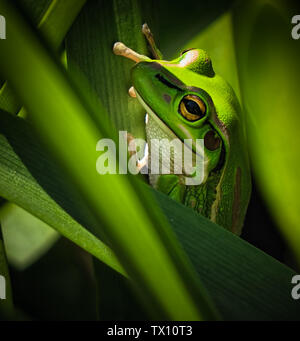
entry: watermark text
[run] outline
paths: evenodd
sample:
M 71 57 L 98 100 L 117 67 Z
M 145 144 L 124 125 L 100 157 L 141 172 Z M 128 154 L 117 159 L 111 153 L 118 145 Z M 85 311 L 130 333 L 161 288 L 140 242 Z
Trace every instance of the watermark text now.
M 0 299 L 2 300 L 6 299 L 6 281 L 4 276 L 0 275 Z
M 296 40 L 300 39 L 300 15 L 294 15 L 292 18 L 291 23 L 295 25 L 296 26 L 293 26 L 291 33 L 293 39 Z
M 181 140 L 176 138 L 171 140 L 166 138 L 160 139 L 153 138 L 147 141 L 140 139 L 129 139 L 126 131 L 119 131 L 118 160 L 117 159 L 117 148 L 115 142 L 110 139 L 104 138 L 98 141 L 95 150 L 101 153 L 96 162 L 96 169 L 99 174 L 138 174 L 139 172 L 143 174 L 160 175 L 173 174 L 180 175 L 185 185 L 199 185 L 204 181 L 205 173 L 204 139 L 189 139 Z
M 0 39 L 6 39 L 6 20 L 4 16 L 0 15 Z
M 294 300 L 296 300 L 300 299 L 300 275 L 295 275 L 294 277 L 293 275 L 291 282 L 293 284 L 297 284 L 292 288 L 291 295 Z

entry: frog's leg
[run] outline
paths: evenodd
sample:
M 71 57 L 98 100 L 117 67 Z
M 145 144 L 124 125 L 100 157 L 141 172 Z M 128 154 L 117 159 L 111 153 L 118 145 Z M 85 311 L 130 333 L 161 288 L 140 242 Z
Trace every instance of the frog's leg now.
M 144 23 L 142 27 L 142 31 L 149 44 L 152 54 L 155 59 L 159 60 L 163 59 L 162 53 L 160 51 L 157 47 L 152 33 L 150 29 L 147 24 L 148 23 Z

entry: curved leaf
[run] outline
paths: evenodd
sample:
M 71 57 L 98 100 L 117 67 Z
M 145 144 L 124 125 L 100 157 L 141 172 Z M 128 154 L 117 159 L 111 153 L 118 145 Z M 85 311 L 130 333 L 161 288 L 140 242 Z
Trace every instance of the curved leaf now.
M 225 320 L 297 320 L 300 313 L 299 303 L 291 298 L 291 280 L 295 272 L 236 236 L 182 205 L 144 185 L 144 196 L 154 193 L 159 205 L 168 219 L 179 240 L 199 274 L 215 303 Z M 95 234 L 99 236 L 99 230 L 85 210 L 82 203 L 78 206 L 78 201 L 73 202 L 74 193 L 70 188 L 66 188 L 60 178 L 59 173 L 52 171 L 55 167 L 35 139 L 32 130 L 26 121 L 8 114 L 1 114 L 0 119 L 0 133 L 4 134 L 6 138 L 0 135 L 0 181 L 0 194 L 28 210 L 50 224 L 106 264 L 120 272 L 122 268 L 113 265 L 110 249 L 94 242 L 94 248 L 90 248 L 88 243 L 85 245 L 80 242 L 87 239 L 84 231 L 78 235 L 82 238 L 75 240 L 71 232 L 84 228 L 69 218 L 73 225 L 66 223 L 66 213 L 50 199 L 41 186 L 63 206 L 69 214 L 79 220 Z M 126 286 L 125 281 L 119 278 L 115 286 Z M 112 309 L 116 309 L 116 305 L 111 301 Z M 47 176 L 44 175 L 43 169 L 47 169 Z M 79 215 L 78 211 L 86 213 Z M 30 173 L 36 175 L 34 179 Z M 20 187 L 25 189 L 20 192 Z M 121 308 L 126 311 L 126 306 Z M 30 171 L 25 167 L 24 162 Z M 66 230 L 62 231 L 61 226 Z
M 1 70 L 10 82 L 29 113 L 39 137 L 64 171 L 69 182 L 84 199 L 101 227 L 106 239 L 111 245 L 119 260 L 128 273 L 149 310 L 154 318 L 182 320 L 214 319 L 217 315 L 211 302 L 197 276 L 177 242 L 159 209 L 155 209 L 155 203 L 148 197 L 144 206 L 138 197 L 143 193 L 136 181 L 134 187 L 126 176 L 98 175 L 95 168 L 95 149 L 97 140 L 103 136 L 103 131 L 97 128 L 89 113 L 90 108 L 81 98 L 59 65 L 54 62 L 23 20 L 6 1 L 1 0 L 3 12 L 7 20 L 7 30 L 12 38 L 3 41 L 3 46 L 0 50 Z M 107 207 L 118 209 L 118 215 L 112 215 Z M 22 65 L 19 64 L 18 51 L 22 50 Z M 23 83 L 18 82 L 20 73 L 23 77 Z M 48 122 L 55 122 L 55 130 Z M 100 192 L 105 200 L 99 200 Z M 152 202 L 151 209 L 147 204 Z M 43 107 L 43 115 L 40 114 Z M 139 256 L 143 251 L 143 257 Z M 163 271 L 164 277 L 160 277 Z
M 33 17 L 38 21 L 38 27 L 41 33 L 46 39 L 53 49 L 57 50 L 62 43 L 65 36 L 77 15 L 80 11 L 86 0 L 65 0 L 63 1 L 55 0 L 40 3 L 38 7 L 34 1 L 35 5 L 26 2 L 26 6 L 30 8 L 32 14 L 32 8 L 37 12 Z M 8 84 L 5 82 L 1 85 L 0 94 L 0 109 L 16 114 L 18 113 L 22 106 L 19 102 L 14 93 Z M 47 10 L 41 16 L 40 12 L 43 12 L 43 7 L 47 5 L 48 6 Z
M 240 73 L 240 81 L 243 105 L 247 115 L 247 126 L 250 150 L 255 175 L 260 185 L 260 189 L 264 196 L 272 213 L 285 236 L 294 250 L 300 262 L 299 244 L 300 240 L 300 224 L 299 193 L 300 189 L 299 174 L 300 170 L 299 153 L 300 136 L 298 132 L 298 127 L 300 123 L 299 108 L 299 64 L 300 46 L 299 41 L 293 40 L 291 36 L 291 19 L 299 7 L 298 3 L 291 1 L 250 1 L 246 3 L 241 1 L 234 13 L 234 27 L 238 65 Z

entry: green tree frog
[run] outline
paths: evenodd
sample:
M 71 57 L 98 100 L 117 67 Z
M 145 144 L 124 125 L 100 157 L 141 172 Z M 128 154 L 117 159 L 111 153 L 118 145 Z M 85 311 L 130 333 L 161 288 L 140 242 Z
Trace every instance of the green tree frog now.
M 154 138 L 174 139 L 175 136 L 182 141 L 186 139 L 203 139 L 205 159 L 205 169 L 204 180 L 200 185 L 188 186 L 182 181 L 182 177 L 177 174 L 158 174 L 149 176 L 150 182 L 154 187 L 220 225 L 236 234 L 240 234 L 248 205 L 251 189 L 251 182 L 245 136 L 240 119 L 241 109 L 237 98 L 231 86 L 220 76 L 214 72 L 211 59 L 205 51 L 197 48 L 183 51 L 179 57 L 171 61 L 163 60 L 160 52 L 154 42 L 153 35 L 145 23 L 142 30 L 149 43 L 154 59 L 139 54 L 119 42 L 115 43 L 113 50 L 115 54 L 123 56 L 132 60 L 136 63 L 132 69 L 132 86 L 128 93 L 139 100 L 147 112 L 146 127 L 147 142 Z M 151 156 L 151 146 L 149 145 L 149 153 L 147 157 Z

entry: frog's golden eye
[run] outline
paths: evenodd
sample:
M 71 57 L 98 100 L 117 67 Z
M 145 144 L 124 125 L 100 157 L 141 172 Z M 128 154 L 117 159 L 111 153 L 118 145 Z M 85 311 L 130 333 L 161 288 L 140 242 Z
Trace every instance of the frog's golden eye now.
M 179 111 L 182 116 L 189 121 L 196 121 L 204 117 L 206 113 L 206 106 L 205 104 L 198 96 L 194 95 L 187 95 L 185 96 L 184 96 L 179 105 Z

